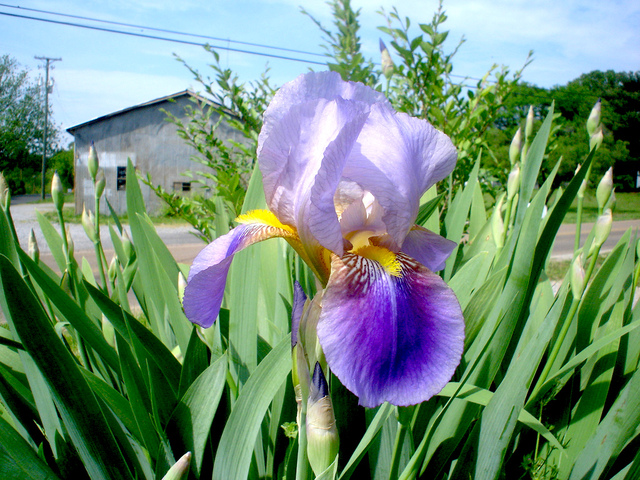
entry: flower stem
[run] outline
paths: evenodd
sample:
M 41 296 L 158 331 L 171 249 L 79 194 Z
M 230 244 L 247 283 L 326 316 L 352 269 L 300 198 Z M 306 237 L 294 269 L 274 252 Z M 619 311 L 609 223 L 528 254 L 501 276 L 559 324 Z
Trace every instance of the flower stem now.
M 306 448 L 307 450 L 306 427 L 306 413 L 301 410 L 300 417 L 300 422 L 298 426 L 298 446 L 296 470 L 296 480 L 307 480 L 309 468 L 308 467 L 309 463 L 308 462 Z
M 406 426 L 399 422 L 398 421 L 398 425 L 392 453 L 392 460 L 391 467 L 389 475 L 389 479 L 392 480 L 398 478 L 398 473 L 401 455 L 402 451 L 402 447 L 407 430 Z
M 94 220 L 95 234 L 94 246 L 97 263 L 98 268 L 101 280 L 102 288 L 104 293 L 108 294 L 108 286 L 104 268 L 103 257 L 103 253 L 101 245 L 100 230 L 100 224 L 99 197 L 96 196 L 95 199 Z

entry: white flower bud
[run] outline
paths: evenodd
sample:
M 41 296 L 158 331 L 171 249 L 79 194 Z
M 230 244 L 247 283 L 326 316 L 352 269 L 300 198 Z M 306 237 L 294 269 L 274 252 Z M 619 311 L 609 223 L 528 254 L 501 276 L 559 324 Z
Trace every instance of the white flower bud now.
M 95 184 L 95 194 L 96 198 L 101 198 L 102 195 L 104 191 L 106 183 L 106 181 L 103 169 L 99 169 L 96 175 Z
M 591 134 L 590 141 L 590 150 L 597 149 L 600 147 L 603 141 L 604 137 L 602 129 L 602 126 L 599 126 L 592 136 Z
M 533 131 L 534 115 L 533 107 L 531 106 L 530 105 L 526 119 L 525 126 L 525 138 L 528 139 L 532 136 Z
M 87 236 L 91 241 L 95 242 L 97 239 L 95 227 L 95 218 L 92 212 L 86 209 L 84 204 L 83 206 L 83 210 L 81 218 L 81 222 Z
M 191 452 L 187 452 L 169 469 L 163 478 L 163 480 L 185 480 L 188 478 L 189 474 L 191 458 L 192 455 Z
M 606 209 L 603 214 L 598 217 L 594 227 L 594 239 L 589 254 L 592 254 L 596 249 L 601 247 L 609 236 L 612 226 L 612 212 L 610 209 Z
M 509 150 L 509 156 L 510 162 L 512 166 L 517 162 L 519 158 L 522 145 L 522 129 L 519 127 L 511 142 Z
M 310 465 L 316 476 L 326 470 L 334 462 L 339 450 L 339 438 L 331 398 L 328 391 L 328 386 L 320 364 L 316 363 L 309 391 L 306 420 L 307 438 L 307 453 Z
M 590 113 L 589 117 L 587 121 L 587 132 L 590 137 L 595 133 L 596 129 L 600 126 L 601 112 L 601 99 L 598 100 Z
M 68 249 L 68 254 L 70 258 L 74 256 L 74 243 L 70 233 L 70 229 L 67 225 L 65 234 L 66 234 Z
M 93 140 L 90 146 L 87 165 L 90 177 L 95 183 L 96 176 L 99 166 L 99 162 L 96 150 L 95 151 Z
M 39 259 L 39 255 L 40 253 L 36 237 L 33 229 L 31 229 L 28 239 L 28 252 L 30 256 L 34 261 L 34 262 L 38 263 Z
M 571 267 L 571 277 L 570 283 L 574 299 L 580 299 L 582 295 L 584 289 L 585 281 L 585 271 L 582 264 L 583 262 L 583 255 L 581 252 L 574 260 Z
M 64 192 L 61 180 L 56 170 L 53 175 L 51 189 L 51 193 L 53 201 L 55 207 L 58 211 L 62 211 L 64 203 Z
M 0 172 L 0 206 L 5 210 L 10 204 L 10 190 L 3 174 Z
M 109 279 L 112 283 L 115 282 L 117 274 L 117 261 L 116 256 L 113 256 L 110 262 L 108 269 L 108 273 Z
M 394 70 L 394 64 L 392 60 L 389 51 L 384 43 L 381 38 L 379 42 L 380 47 L 382 72 L 387 79 L 390 79 L 393 74 Z
M 613 189 L 613 183 L 612 168 L 610 167 L 604 175 L 598 185 L 596 192 L 596 197 L 599 209 L 602 211 L 605 207 L 611 196 Z
M 520 184 L 520 169 L 518 164 L 515 164 L 514 168 L 509 175 L 507 185 L 507 196 L 508 200 L 512 200 L 518 191 Z

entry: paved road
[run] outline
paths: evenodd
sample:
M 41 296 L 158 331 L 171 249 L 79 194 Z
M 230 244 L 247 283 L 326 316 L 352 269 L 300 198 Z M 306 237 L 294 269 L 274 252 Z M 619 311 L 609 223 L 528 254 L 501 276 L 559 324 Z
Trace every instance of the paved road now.
M 36 220 L 36 211 L 44 212 L 53 210 L 53 205 L 49 203 L 36 204 L 30 203 L 12 204 L 11 211 L 21 245 L 26 251 L 29 232 L 33 227 L 41 252 L 41 259 L 51 266 L 55 265 Z M 193 235 L 192 227 L 171 225 L 169 226 L 157 225 L 156 230 L 176 259 L 180 263 L 191 264 L 198 252 L 204 247 L 204 243 Z M 562 225 L 553 248 L 552 256 L 556 259 L 568 259 L 572 257 L 575 232 L 575 225 Z M 80 224 L 70 224 L 70 230 L 74 243 L 77 258 L 85 257 L 92 263 L 94 258 L 93 245 L 89 240 Z M 604 247 L 603 251 L 610 251 L 628 228 L 638 231 L 640 227 L 640 219 L 614 222 L 611 234 Z M 101 236 L 108 260 L 113 256 L 113 248 L 107 226 L 101 228 Z M 583 224 L 582 229 L 582 238 L 584 242 L 594 224 Z

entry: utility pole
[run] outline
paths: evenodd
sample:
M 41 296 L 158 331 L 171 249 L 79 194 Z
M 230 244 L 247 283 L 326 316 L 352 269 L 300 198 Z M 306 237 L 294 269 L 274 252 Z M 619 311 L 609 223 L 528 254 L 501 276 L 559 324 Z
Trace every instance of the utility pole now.
M 50 89 L 49 80 L 49 75 L 50 63 L 63 60 L 60 58 L 38 57 L 37 55 L 34 59 L 46 61 L 45 100 L 45 115 L 44 119 L 43 142 L 42 174 L 41 185 L 41 190 L 42 200 L 45 200 L 45 183 L 46 161 L 48 126 L 48 112 L 49 106 L 48 101 L 48 97 Z

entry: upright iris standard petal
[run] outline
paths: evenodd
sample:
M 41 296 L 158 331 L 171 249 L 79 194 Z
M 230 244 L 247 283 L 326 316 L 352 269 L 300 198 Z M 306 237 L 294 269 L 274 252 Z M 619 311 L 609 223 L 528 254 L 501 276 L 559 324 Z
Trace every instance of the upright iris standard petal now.
M 271 213 L 266 211 L 266 215 L 256 215 L 252 223 L 243 224 L 235 228 L 225 235 L 218 238 L 202 250 L 195 259 L 190 270 L 187 287 L 186 286 L 183 302 L 185 313 L 189 320 L 208 329 L 214 322 L 221 306 L 227 276 L 234 254 L 250 245 L 269 238 L 277 237 L 292 238 L 296 237 L 294 230 L 279 223 Z M 259 223 L 260 216 L 269 223 Z
M 464 340 L 464 322 L 459 304 L 453 292 L 440 278 L 425 267 L 403 253 L 396 256 L 402 270 L 399 275 L 392 275 L 378 262 L 358 255 L 348 254 L 341 258 L 333 257 L 332 274 L 324 294 L 321 318 L 318 327 L 318 335 L 331 369 L 346 387 L 358 396 L 361 404 L 367 407 L 374 407 L 386 401 L 396 405 L 411 405 L 425 401 L 440 391 L 451 378 L 461 358 Z
M 343 172 L 344 177 L 356 182 L 363 188 L 371 192 L 384 210 L 383 220 L 387 226 L 387 230 L 398 246 L 402 245 L 405 236 L 414 223 L 417 215 L 421 195 L 434 184 L 449 175 L 456 163 L 457 153 L 450 139 L 427 122 L 395 111 L 389 105 L 380 103 L 371 106 L 371 112 L 354 148 Z
M 286 225 L 296 225 L 304 247 L 319 244 L 341 256 L 343 245 L 339 223 L 333 203 L 333 195 L 337 188 L 347 159 L 368 116 L 368 105 L 337 97 L 330 100 L 320 98 L 293 105 L 279 121 L 268 129 L 269 134 L 261 133 L 258 153 L 267 202 L 271 211 Z

